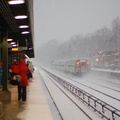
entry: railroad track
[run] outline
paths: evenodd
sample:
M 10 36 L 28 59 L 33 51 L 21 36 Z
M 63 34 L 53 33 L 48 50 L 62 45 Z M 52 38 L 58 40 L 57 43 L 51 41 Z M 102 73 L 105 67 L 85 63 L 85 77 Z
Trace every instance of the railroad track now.
M 107 86 L 98 84 L 99 83 L 95 83 L 91 82 L 94 84 L 100 86 L 104 88 L 106 88 L 110 90 L 112 90 L 116 92 L 118 92 L 119 95 L 120 91 L 120 90 L 117 90 L 113 88 L 111 88 Z
M 120 110 L 119 110 L 103 101 L 98 98 L 97 98 L 90 94 L 86 92 L 74 85 L 55 75 L 45 70 L 45 73 L 46 71 L 48 75 L 54 79 L 68 90 L 81 101 L 85 104 L 90 108 L 94 110 L 93 111 L 100 115 L 101 115 L 102 118 L 108 120 L 120 120 Z
M 62 89 L 59 84 L 55 81 L 53 77 L 51 77 L 50 73 L 49 75 L 47 71 L 47 74 L 46 71 L 42 71 L 44 72 L 41 74 L 45 74 L 46 77 L 43 76 L 45 75 L 41 75 L 43 80 L 43 82 L 45 85 L 47 89 L 47 90 L 51 97 L 58 111 L 61 118 L 61 120 L 69 120 L 67 119 L 71 120 L 73 119 L 72 117 L 75 116 L 76 117 L 75 120 L 81 120 L 79 119 L 86 120 L 101 120 L 99 119 L 93 119 L 90 115 L 89 117 L 89 113 L 88 115 L 87 112 L 82 109 L 69 95 L 70 94 L 68 94 L 63 90 L 63 86 Z M 62 93 L 61 99 L 62 97 L 65 101 L 66 99 L 66 107 L 73 107 L 72 110 L 73 109 L 73 114 L 70 114 L 69 111 L 68 112 L 65 116 L 65 112 L 64 114 L 65 111 L 62 112 L 60 107 L 59 109 L 59 106 L 56 101 L 57 98 L 61 93 L 58 92 L 63 92 Z M 51 88 L 50 87 L 51 85 L 49 84 L 52 84 L 52 87 L 55 86 L 55 87 L 54 89 L 57 90 L 57 93 L 58 91 L 57 95 L 55 98 L 54 93 L 50 92 L 52 91 L 50 90 L 54 88 Z M 77 115 L 73 115 L 74 113 L 76 114 L 79 113 L 78 116 L 80 117 L 77 117 Z M 69 114 L 69 116 L 72 116 L 70 119 L 67 114 Z M 69 106 L 67 105 L 69 102 L 70 100 L 70 104 Z M 75 112 L 74 110 L 76 110 L 77 108 L 77 113 L 76 113 Z M 67 108 L 67 109 L 71 109 L 71 108 Z M 56 89 L 60 89 L 58 90 Z
M 86 85 L 67 77 L 66 78 L 70 79 L 71 81 L 73 81 L 81 85 L 93 90 L 99 93 L 100 93 L 108 97 L 109 97 L 120 102 L 120 99 L 119 98 L 114 97 L 105 93 L 105 92 L 101 92 L 100 90 L 95 89 L 93 87 L 90 87 L 91 86 Z M 104 86 L 104 88 L 110 89 L 110 90 L 116 91 L 117 93 L 120 94 L 120 91 L 119 90 L 115 90 L 116 89 L 108 88 L 108 87 Z M 99 85 L 100 86 L 103 87 L 102 85 Z M 65 76 L 64 76 L 65 77 Z M 97 84 L 98 85 L 98 84 Z

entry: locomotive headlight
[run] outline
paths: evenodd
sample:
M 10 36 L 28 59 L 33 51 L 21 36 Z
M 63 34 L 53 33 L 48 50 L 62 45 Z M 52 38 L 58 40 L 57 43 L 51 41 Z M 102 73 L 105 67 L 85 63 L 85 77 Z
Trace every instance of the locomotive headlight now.
M 76 61 L 76 65 L 80 65 L 80 64 L 79 60 L 77 63 Z
M 88 62 L 85 64 L 90 65 L 90 62 Z

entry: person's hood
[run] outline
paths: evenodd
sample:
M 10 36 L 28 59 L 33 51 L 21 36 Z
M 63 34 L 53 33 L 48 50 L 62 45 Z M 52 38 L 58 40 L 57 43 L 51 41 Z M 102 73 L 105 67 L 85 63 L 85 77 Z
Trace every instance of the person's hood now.
M 26 65 L 25 60 L 20 60 L 20 65 L 24 65 L 25 66 Z

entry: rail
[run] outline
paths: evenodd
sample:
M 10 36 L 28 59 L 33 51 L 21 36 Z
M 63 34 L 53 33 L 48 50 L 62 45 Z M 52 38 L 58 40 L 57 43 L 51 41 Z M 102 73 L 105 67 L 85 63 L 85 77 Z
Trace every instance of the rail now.
M 101 117 L 106 119 L 107 120 L 120 120 L 120 110 L 117 109 L 101 100 L 86 92 L 72 84 L 53 74 L 44 69 L 47 73 L 63 86 L 68 90 L 80 100 L 89 107 L 93 109 L 93 111 L 97 112 L 100 116 L 101 114 Z

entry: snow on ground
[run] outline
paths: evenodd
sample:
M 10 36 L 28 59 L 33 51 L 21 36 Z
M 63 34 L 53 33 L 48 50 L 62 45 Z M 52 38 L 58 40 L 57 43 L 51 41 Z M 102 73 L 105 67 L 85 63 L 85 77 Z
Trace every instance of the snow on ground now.
M 57 106 L 64 120 L 90 120 L 87 116 L 74 105 L 73 102 L 72 102 L 58 89 L 44 73 L 41 69 L 40 71 L 41 75 L 49 90 L 51 95 L 52 95 L 53 99 L 54 99 L 55 103 Z M 76 102 L 79 107 L 80 105 L 80 108 L 84 110 L 91 118 L 93 120 L 101 120 L 101 117 L 97 115 L 90 109 L 85 105 L 73 96 L 69 91 L 65 90 L 64 87 L 62 87 L 59 83 L 55 82 L 61 89 L 64 89 L 64 91 L 65 91 L 67 95 L 71 97 L 74 102 L 75 100 L 75 104 Z
M 120 109 L 120 80 L 116 79 L 112 79 L 108 77 L 108 79 L 106 76 L 102 76 L 96 75 L 98 76 L 94 75 L 96 76 L 89 74 L 91 75 L 84 75 L 83 77 L 77 76 L 79 77 L 76 77 L 72 75 L 63 73 L 64 72 L 57 71 L 50 68 L 49 67 L 50 72 L 52 72 L 57 75 L 61 77 L 65 80 L 66 80 L 71 83 L 83 90 L 91 94 L 105 102 L 118 109 L 119 111 Z M 109 97 L 110 96 L 112 96 L 117 99 L 119 100 L 116 100 Z M 79 84 L 75 82 L 73 82 L 76 81 L 80 83 L 81 84 Z M 108 96 L 106 96 L 104 94 L 106 94 L 110 95 Z M 96 92 L 98 91 L 102 92 L 100 93 Z M 66 74 L 67 76 L 69 78 L 66 78 Z M 97 91 L 93 90 L 96 89 Z M 71 80 L 75 80 L 73 81 Z M 103 94 L 101 93 L 105 93 Z

